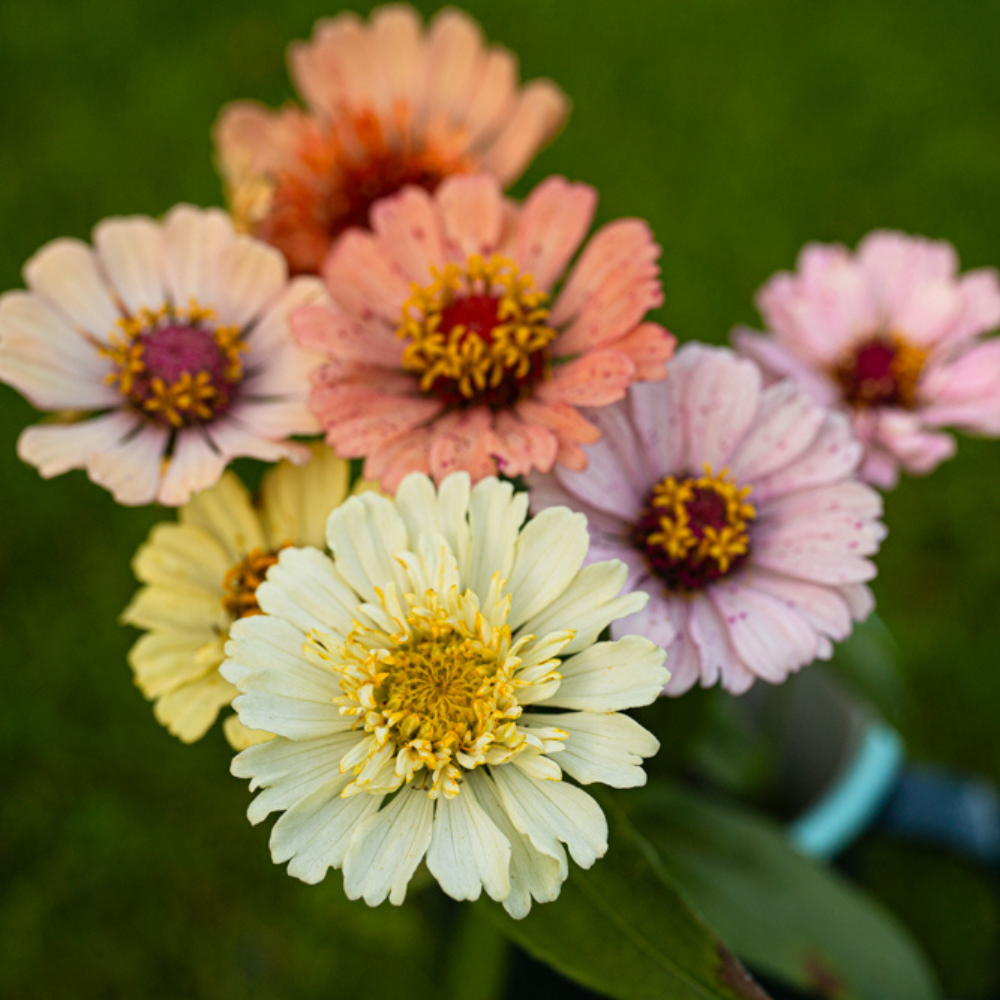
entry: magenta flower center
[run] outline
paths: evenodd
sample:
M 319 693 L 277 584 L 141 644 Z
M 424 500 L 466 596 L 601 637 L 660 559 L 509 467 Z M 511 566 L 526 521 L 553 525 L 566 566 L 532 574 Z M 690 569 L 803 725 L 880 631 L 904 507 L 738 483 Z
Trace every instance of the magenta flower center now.
M 878 334 L 857 344 L 835 365 L 834 374 L 841 387 L 845 400 L 854 407 L 889 406 L 911 409 L 916 405 L 917 387 L 926 357 L 926 353 L 896 334 Z
M 744 564 L 750 552 L 749 523 L 757 516 L 755 508 L 745 500 L 751 490 L 750 486 L 740 487 L 729 479 L 726 469 L 715 476 L 707 464 L 703 476 L 678 479 L 668 475 L 654 486 L 632 532 L 633 542 L 642 552 L 668 592 L 685 593 L 696 591 L 729 574 Z
M 513 263 L 496 255 L 487 262 L 477 255 L 470 258 L 465 266 L 453 264 L 432 272 L 435 280 L 424 288 L 415 287 L 412 296 L 403 304 L 403 319 L 396 333 L 409 341 L 402 354 L 402 367 L 420 376 L 420 389 L 453 407 L 485 405 L 496 411 L 511 406 L 549 373 L 548 345 L 558 333 L 547 325 L 547 293 L 532 290 L 533 277 L 520 274 Z
M 147 310 L 119 322 L 124 334 L 112 333 L 109 346 L 99 352 L 111 359 L 115 367 L 107 377 L 109 384 L 116 384 L 129 404 L 154 423 L 175 428 L 208 422 L 228 409 L 243 375 L 239 353 L 246 349 L 237 327 L 212 325 L 212 313 L 194 304 L 187 310 L 165 307 L 156 313 Z

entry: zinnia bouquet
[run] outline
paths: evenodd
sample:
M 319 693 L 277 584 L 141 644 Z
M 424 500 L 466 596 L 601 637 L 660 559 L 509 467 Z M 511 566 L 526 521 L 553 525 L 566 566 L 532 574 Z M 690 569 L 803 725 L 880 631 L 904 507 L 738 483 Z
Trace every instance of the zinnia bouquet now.
M 529 72 L 468 13 L 391 4 L 360 14 L 330 11 L 286 51 L 294 97 L 277 109 L 255 95 L 222 98 L 209 134 L 223 197 L 93 220 L 89 235 L 48 234 L 0 298 L 0 379 L 16 419 L 17 480 L 38 496 L 31 529 L 67 533 L 73 589 L 12 606 L 41 649 L 108 578 L 116 596 L 131 585 L 121 546 L 90 523 L 129 538 L 136 588 L 117 608 L 130 645 L 119 668 L 88 655 L 89 638 L 73 633 L 84 693 L 46 701 L 48 659 L 34 663 L 27 711 L 9 731 L 44 729 L 71 712 L 128 717 L 94 753 L 54 764 L 86 788 L 91 765 L 126 775 L 137 805 L 153 803 L 147 841 L 135 842 L 113 804 L 70 816 L 84 846 L 111 868 L 136 851 L 153 871 L 168 838 L 184 845 L 199 887 L 175 894 L 165 878 L 154 936 L 177 930 L 182 967 L 226 969 L 226 985 L 178 986 L 187 995 L 253 995 L 259 977 L 286 995 L 463 996 L 542 995 L 545 964 L 581 987 L 615 998 L 818 996 L 917 999 L 939 996 L 935 975 L 898 917 L 827 863 L 885 804 L 898 775 L 911 712 L 887 628 L 873 614 L 889 492 L 956 454 L 955 431 L 1000 437 L 1000 278 L 991 266 L 963 269 L 950 242 L 877 227 L 859 239 L 810 242 L 756 293 L 759 322 L 708 303 L 695 323 L 669 227 L 652 226 L 623 181 L 608 201 L 591 179 L 607 172 L 606 150 L 573 145 L 569 88 L 535 51 Z M 194 911 L 201 891 L 209 913 L 250 909 L 221 928 Z M 69 525 L 52 516 L 62 488 L 80 498 Z M 287 41 L 264 31 L 247 45 L 280 52 Z M 112 617 L 92 615 L 87 634 L 117 633 Z M 592 114 L 575 93 L 575 117 Z

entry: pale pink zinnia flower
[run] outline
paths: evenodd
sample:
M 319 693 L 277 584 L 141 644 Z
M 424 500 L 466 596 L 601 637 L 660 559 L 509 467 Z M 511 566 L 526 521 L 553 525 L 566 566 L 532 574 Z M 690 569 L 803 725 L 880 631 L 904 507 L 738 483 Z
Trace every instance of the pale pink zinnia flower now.
M 853 255 L 841 245 L 809 244 L 801 252 L 796 273 L 778 273 L 761 290 L 756 301 L 771 335 L 764 336 L 740 329 L 733 334 L 738 350 L 757 360 L 772 377 L 792 376 L 816 401 L 848 411 L 865 450 L 861 476 L 879 487 L 892 488 L 900 472 L 925 475 L 955 452 L 955 440 L 939 428 L 952 427 L 985 435 L 1000 435 L 1000 339 L 983 341 L 980 336 L 1000 323 L 1000 286 L 994 269 L 978 269 L 959 277 L 956 250 L 948 243 L 884 231 L 867 235 Z
M 245 455 L 266 461 L 307 459 L 308 451 L 288 436 L 318 429 L 308 407 L 309 368 L 315 363 L 292 342 L 287 317 L 295 307 L 324 300 L 322 283 L 310 277 L 288 281 L 285 261 L 273 248 L 236 232 L 225 213 L 179 205 L 160 223 L 142 216 L 104 220 L 94 230 L 94 248 L 76 239 L 58 239 L 41 248 L 24 266 L 27 291 L 12 291 L 0 297 L 0 379 L 17 389 L 38 409 L 56 413 L 53 419 L 23 431 L 17 453 L 47 478 L 80 467 L 122 503 L 179 505 L 215 483 L 231 459 Z
M 370 205 L 412 183 L 432 192 L 444 177 L 461 172 L 487 171 L 507 185 L 518 177 L 541 146 L 560 129 L 568 112 L 568 100 L 553 83 L 541 79 L 519 89 L 516 57 L 502 47 L 486 45 L 479 26 L 464 13 L 449 9 L 436 14 L 425 33 L 418 13 L 407 5 L 390 5 L 374 10 L 368 25 L 351 12 L 318 22 L 311 41 L 290 46 L 290 73 L 308 109 L 288 107 L 276 112 L 247 101 L 225 108 L 215 130 L 219 164 L 235 214 L 245 228 L 281 249 L 294 272 L 317 272 L 331 244 L 347 227 L 367 225 Z
M 512 477 L 557 464 L 581 469 L 587 461 L 579 444 L 596 440 L 600 432 L 579 413 L 578 406 L 600 407 L 621 398 L 634 379 L 662 379 L 675 339 L 657 324 L 642 322 L 646 312 L 662 303 L 657 248 L 645 223 L 630 218 L 605 225 L 591 240 L 550 304 L 552 293 L 589 228 L 597 199 L 593 188 L 552 177 L 535 189 L 522 207 L 503 197 L 495 177 L 479 175 L 446 179 L 433 195 L 413 186 L 372 209 L 372 231 L 352 229 L 337 244 L 323 269 L 335 310 L 318 307 L 297 310 L 291 322 L 302 346 L 326 355 L 327 363 L 316 371 L 311 404 L 338 455 L 366 458 L 364 474 L 391 491 L 411 471 L 429 472 L 438 481 L 451 472 L 465 469 L 475 481 L 499 471 Z
M 593 414 L 604 435 L 589 451 L 586 472 L 559 471 L 529 479 L 532 509 L 564 504 L 586 513 L 592 538 L 590 559 L 622 559 L 630 569 L 626 586 L 650 593 L 647 608 L 611 626 L 613 636 L 638 632 L 665 648 L 671 676 L 665 693 L 680 694 L 699 682 L 742 694 L 758 678 L 777 684 L 804 665 L 832 654 L 831 640 L 842 640 L 872 610 L 872 596 L 865 582 L 876 574 L 871 557 L 884 535 L 879 494 L 853 476 L 862 452 L 844 416 L 812 403 L 789 379 L 763 389 L 758 366 L 726 350 L 689 343 L 678 352 L 664 383 L 633 386 L 626 401 Z

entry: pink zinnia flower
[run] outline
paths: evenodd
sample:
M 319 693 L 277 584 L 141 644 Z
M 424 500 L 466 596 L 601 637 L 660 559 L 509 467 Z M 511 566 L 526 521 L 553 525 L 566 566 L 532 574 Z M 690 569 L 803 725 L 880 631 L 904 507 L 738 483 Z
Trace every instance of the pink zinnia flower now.
M 162 223 L 140 216 L 105 220 L 94 229 L 94 248 L 74 239 L 57 239 L 37 252 L 23 268 L 28 291 L 13 291 L 0 297 L 0 379 L 17 389 L 38 409 L 57 413 L 53 421 L 25 429 L 18 442 L 18 454 L 47 478 L 80 467 L 122 503 L 179 505 L 216 482 L 230 459 L 245 455 L 272 462 L 284 457 L 304 462 L 309 451 L 287 440 L 290 435 L 317 431 L 307 403 L 310 360 L 291 340 L 287 315 L 297 306 L 324 300 L 322 283 L 310 277 L 288 281 L 285 261 L 272 247 L 236 233 L 225 213 L 182 205 L 171 210 Z
M 568 99 L 551 81 L 535 81 L 519 89 L 516 57 L 501 47 L 485 45 L 479 26 L 464 13 L 446 9 L 435 16 L 425 34 L 419 14 L 407 5 L 392 5 L 376 9 L 367 25 L 351 12 L 318 22 L 311 42 L 292 45 L 289 54 L 290 72 L 308 110 L 289 107 L 276 113 L 251 102 L 234 103 L 224 111 L 215 130 L 218 157 L 234 213 L 246 228 L 282 250 L 294 272 L 317 272 L 331 244 L 347 227 L 367 225 L 371 204 L 411 183 L 432 192 L 443 178 L 459 172 L 487 171 L 507 185 L 519 176 L 538 149 L 560 129 L 568 112 Z
M 593 414 L 604 435 L 589 451 L 586 472 L 556 470 L 553 476 L 533 476 L 529 482 L 532 509 L 564 504 L 587 514 L 592 540 L 589 559 L 622 559 L 630 569 L 626 589 L 644 589 L 651 597 L 645 609 L 612 625 L 612 636 L 638 632 L 665 648 L 672 676 L 664 692 L 678 695 L 693 686 L 719 683 L 733 694 L 745 691 L 758 678 L 777 684 L 804 665 L 832 654 L 831 640 L 843 640 L 874 605 L 866 582 L 876 574 L 870 557 L 883 537 L 880 494 L 853 477 L 862 452 L 845 417 L 812 403 L 789 379 L 764 389 L 757 365 L 726 350 L 689 343 L 678 352 L 664 383 L 634 386 L 625 402 Z
M 733 339 L 739 351 L 756 359 L 772 377 L 792 376 L 816 401 L 847 411 L 866 450 L 861 475 L 868 481 L 885 489 L 896 485 L 900 469 L 911 474 L 927 474 L 956 451 L 953 437 L 938 430 L 946 426 L 987 435 L 1000 435 L 1000 339 L 984 341 L 979 336 L 1000 323 L 1000 286 L 994 269 L 979 269 L 958 277 L 958 259 L 951 244 L 890 232 L 873 232 L 862 241 L 854 255 L 840 245 L 809 244 L 800 254 L 797 273 L 777 273 L 760 291 L 757 302 L 770 336 L 737 329 Z
M 634 379 L 662 379 L 675 339 L 657 324 L 642 322 L 646 312 L 662 303 L 656 260 L 660 252 L 643 221 L 628 219 L 605 225 L 589 243 L 550 305 L 550 296 L 588 230 L 597 200 L 594 189 L 553 177 L 537 187 L 522 207 L 503 197 L 496 179 L 487 175 L 446 179 L 433 195 L 413 186 L 372 208 L 372 232 L 354 229 L 340 239 L 323 269 L 335 310 L 317 307 L 297 311 L 291 322 L 301 344 L 329 359 L 316 373 L 311 405 L 338 455 L 366 458 L 364 474 L 391 492 L 409 471 L 430 472 L 438 482 L 451 471 L 466 470 L 476 480 L 500 471 L 512 477 L 559 464 L 581 469 L 587 462 L 579 444 L 596 440 L 599 430 L 579 413 L 578 406 L 600 407 L 621 398 Z

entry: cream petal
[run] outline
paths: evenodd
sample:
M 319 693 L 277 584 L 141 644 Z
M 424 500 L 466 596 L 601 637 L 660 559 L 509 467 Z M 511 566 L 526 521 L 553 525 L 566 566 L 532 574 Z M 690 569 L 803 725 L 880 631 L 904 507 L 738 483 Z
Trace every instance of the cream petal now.
M 471 495 L 469 475 L 460 472 L 446 478 L 437 491 L 428 476 L 413 474 L 403 480 L 396 494 L 396 508 L 405 525 L 412 548 L 423 535 L 432 533 L 442 539 L 456 559 L 460 575 L 468 587 L 469 581 L 463 569 L 467 566 L 471 540 L 471 535 L 467 519 Z
M 352 836 L 360 824 L 373 814 L 380 801 L 380 796 L 367 795 L 344 798 L 338 793 L 345 779 L 337 778 L 323 785 L 288 809 L 276 822 L 270 839 L 272 858 L 277 864 L 289 859 L 288 873 L 311 885 L 321 881 L 330 867 L 337 868 L 342 865 Z
M 93 234 L 94 244 L 110 284 L 130 314 L 134 314 L 145 308 L 156 312 L 165 300 L 163 280 L 164 253 L 160 226 L 147 216 L 107 219 L 95 227 Z
M 564 661 L 559 669 L 563 679 L 556 693 L 547 700 L 547 706 L 598 712 L 608 712 L 652 703 L 661 692 L 670 675 L 663 665 L 666 655 L 662 649 L 643 637 L 632 635 L 613 642 L 599 642 Z
M 513 765 L 502 765 L 490 769 L 505 809 L 517 829 L 526 834 L 538 850 L 553 857 L 558 856 L 558 841 L 565 843 L 575 862 L 583 868 L 588 868 L 607 851 L 607 822 L 601 809 L 592 797 L 582 790 L 563 781 L 539 781 L 530 777 Z
M 510 893 L 509 869 L 511 856 L 511 845 L 477 801 L 473 787 L 466 782 L 454 799 L 439 798 L 436 807 L 431 841 L 427 853 L 427 867 L 447 894 L 457 900 L 477 900 L 484 886 L 491 899 L 503 901 Z
M 541 612 L 564 593 L 582 566 L 589 543 L 585 516 L 563 508 L 555 507 L 544 510 L 534 517 L 521 532 L 515 545 L 513 566 L 511 570 L 509 585 L 512 601 L 509 625 L 513 631 Z
M 267 742 L 276 738 L 273 734 L 258 730 L 252 730 L 240 723 L 237 715 L 231 714 L 224 719 L 222 725 L 223 733 L 230 747 L 237 753 L 252 746 Z
M 190 583 L 209 592 L 217 592 L 221 601 L 223 578 L 232 565 L 228 552 L 210 533 L 193 525 L 163 522 L 154 526 L 146 542 L 140 547 L 131 563 L 135 574 L 143 583 L 181 588 Z
M 518 723 L 528 729 L 555 726 L 569 734 L 558 755 L 559 765 L 564 771 L 583 784 L 598 782 L 618 788 L 637 787 L 646 784 L 646 774 L 642 767 L 643 759 L 654 755 L 659 749 L 659 740 L 627 715 L 615 713 L 577 712 L 544 714 L 524 713 Z
M 188 743 L 198 740 L 205 734 L 215 720 L 220 709 L 230 704 L 236 689 L 217 673 L 213 672 L 201 680 L 181 687 L 159 698 L 154 705 L 154 713 L 158 721 L 183 742 Z
M 237 564 L 253 549 L 267 549 L 267 541 L 247 490 L 235 474 L 226 472 L 213 488 L 200 494 L 183 507 L 179 515 L 181 523 L 193 526 L 212 536 L 224 547 L 230 566 Z
M 146 698 L 155 698 L 199 679 L 216 671 L 223 658 L 221 647 L 217 659 L 196 656 L 206 645 L 211 649 L 212 636 L 207 627 L 203 636 L 181 633 L 153 631 L 143 634 L 128 652 L 128 660 L 137 686 Z
M 202 642 L 213 632 L 223 635 L 227 632 L 230 624 L 230 615 L 225 611 L 218 590 L 199 587 L 192 582 L 180 581 L 181 587 L 158 586 L 141 588 L 120 616 L 123 622 L 144 629 L 163 630 L 182 636 L 189 636 Z
M 503 902 L 506 910 L 516 919 L 524 918 L 530 910 L 532 899 L 548 903 L 558 897 L 562 883 L 566 877 L 568 867 L 565 852 L 559 843 L 555 842 L 555 854 L 551 856 L 537 849 L 526 835 L 516 829 L 510 819 L 493 782 L 482 768 L 466 776 L 466 786 L 475 789 L 478 800 L 484 810 L 510 845 L 509 893 Z
M 60 239 L 43 246 L 25 265 L 23 271 L 26 284 L 59 309 L 72 326 L 83 328 L 100 340 L 106 342 L 109 334 L 116 330 L 121 314 L 114 301 L 96 255 L 86 244 L 74 239 Z
M 499 573 L 502 580 L 510 578 L 519 531 L 527 513 L 527 496 L 523 493 L 515 493 L 512 484 L 488 478 L 477 483 L 471 492 L 469 503 L 469 532 L 470 542 L 467 562 L 459 565 L 463 578 L 471 589 L 481 597 L 487 593 L 494 574 Z
M 134 434 L 106 450 L 92 453 L 87 460 L 87 470 L 91 479 L 111 492 L 116 501 L 124 505 L 143 505 L 157 501 L 167 503 L 161 494 L 162 478 L 161 467 L 169 435 L 167 428 L 145 424 Z
M 343 864 L 345 892 L 349 899 L 363 898 L 369 906 L 378 905 L 388 896 L 390 902 L 397 906 L 403 902 L 410 879 L 426 853 L 431 840 L 434 803 L 424 792 L 404 787 L 386 806 L 357 825 Z

